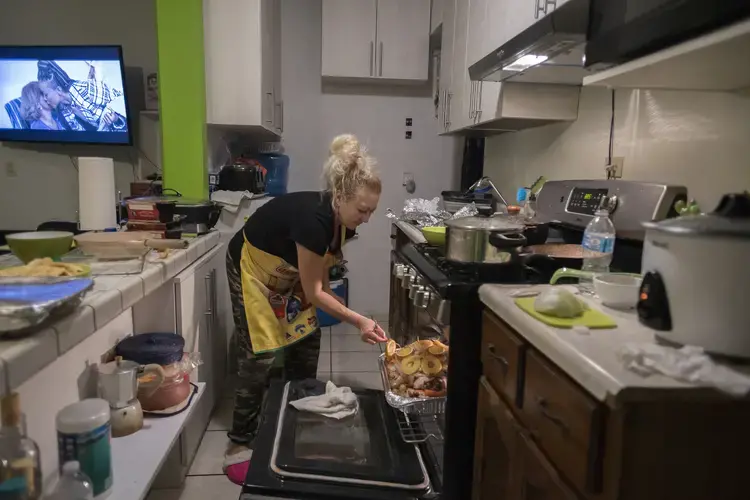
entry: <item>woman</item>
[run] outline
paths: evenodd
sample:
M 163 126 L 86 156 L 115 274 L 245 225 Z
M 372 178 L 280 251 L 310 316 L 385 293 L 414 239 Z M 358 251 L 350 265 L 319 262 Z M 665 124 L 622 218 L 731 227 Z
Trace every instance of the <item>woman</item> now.
M 40 83 L 35 81 L 29 83 L 23 87 L 21 95 L 21 104 L 20 108 L 21 116 L 29 123 L 29 127 L 34 130 L 64 130 L 64 126 L 59 121 L 53 112 L 58 103 L 48 101 Z
M 367 222 L 377 207 L 382 183 L 373 169 L 374 161 L 351 134 L 334 138 L 323 170 L 327 188 L 324 192 L 296 192 L 275 198 L 257 210 L 230 242 L 227 254 L 227 271 L 234 316 L 239 383 L 236 390 L 232 429 L 228 435 L 234 444 L 227 452 L 226 471 L 231 480 L 241 483 L 244 479 L 269 374 L 277 354 L 283 350 L 285 379 L 316 378 L 321 333 L 314 310 L 320 308 L 333 316 L 358 328 L 363 341 L 372 344 L 386 340 L 385 333 L 373 320 L 350 309 L 331 291 L 328 281 L 328 269 L 340 259 L 342 246 L 360 224 Z

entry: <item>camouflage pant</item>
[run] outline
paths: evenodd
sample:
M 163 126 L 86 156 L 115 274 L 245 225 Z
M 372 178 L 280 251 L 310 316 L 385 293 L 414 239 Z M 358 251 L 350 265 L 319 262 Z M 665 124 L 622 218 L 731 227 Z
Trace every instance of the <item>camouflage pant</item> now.
M 286 380 L 316 378 L 320 345 L 321 333 L 319 329 L 301 340 L 285 349 L 273 352 L 257 354 L 253 352 L 244 306 L 241 277 L 237 266 L 228 251 L 226 259 L 226 266 L 235 326 L 234 335 L 237 357 L 237 385 L 235 391 L 235 397 L 232 428 L 228 435 L 233 442 L 241 444 L 251 444 L 258 430 L 259 418 L 265 393 L 268 386 L 271 371 L 278 357 L 283 359 L 283 375 Z

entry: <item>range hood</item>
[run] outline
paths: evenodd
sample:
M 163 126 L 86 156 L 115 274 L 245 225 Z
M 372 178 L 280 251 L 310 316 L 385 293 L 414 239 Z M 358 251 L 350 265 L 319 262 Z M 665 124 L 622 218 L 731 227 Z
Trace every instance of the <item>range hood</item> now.
M 584 77 L 592 74 L 594 70 L 584 68 L 584 53 L 589 20 L 590 0 L 569 0 L 468 68 L 470 77 L 474 81 L 482 81 L 540 83 L 580 85 Z

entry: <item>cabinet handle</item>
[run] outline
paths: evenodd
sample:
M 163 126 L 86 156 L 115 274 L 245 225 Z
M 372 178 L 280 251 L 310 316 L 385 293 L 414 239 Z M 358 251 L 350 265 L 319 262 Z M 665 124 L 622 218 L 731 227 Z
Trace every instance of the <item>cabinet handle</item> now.
M 206 293 L 206 310 L 204 313 L 205 316 L 210 317 L 213 315 L 213 303 L 212 296 L 213 298 L 212 289 L 212 277 L 211 273 L 205 275 L 204 280 L 205 289 Z
M 536 402 L 539 407 L 541 413 L 543 417 L 550 421 L 557 426 L 566 433 L 568 432 L 568 427 L 565 423 L 562 418 L 554 414 L 549 410 L 548 403 L 545 399 L 541 397 L 537 397 Z
M 274 112 L 274 106 L 273 93 L 271 92 L 267 92 L 266 95 L 267 100 L 270 104 L 269 108 L 271 117 L 270 119 L 266 119 L 265 122 L 270 124 L 272 125 L 275 123 L 273 118 Z
M 446 126 L 446 107 L 447 93 L 444 89 L 442 92 L 441 103 L 441 120 L 443 129 L 445 132 Z
M 284 102 L 282 99 L 279 103 L 280 107 L 280 130 L 283 134 L 284 130 Z
M 374 41 L 371 41 L 370 44 L 369 66 L 370 70 L 370 76 L 374 76 L 374 54 L 375 46 Z
M 447 110 L 446 125 L 447 129 L 450 129 L 451 122 L 450 119 L 450 112 L 451 110 L 450 105 L 453 93 L 449 92 L 447 94 L 447 102 L 446 100 Z
M 487 349 L 490 356 L 501 365 L 504 374 L 506 377 L 509 367 L 509 363 L 506 358 L 496 353 L 496 349 L 494 344 L 489 343 Z
M 481 121 L 482 109 L 482 99 L 483 81 L 479 81 L 477 85 L 477 93 L 478 91 L 476 103 L 475 121 L 477 122 Z
M 468 115 L 470 120 L 473 119 L 474 108 L 473 107 L 474 90 L 475 82 L 471 81 L 470 89 L 469 104 L 469 111 Z
M 379 45 L 379 76 L 381 76 L 382 78 L 383 72 L 383 42 L 381 41 Z

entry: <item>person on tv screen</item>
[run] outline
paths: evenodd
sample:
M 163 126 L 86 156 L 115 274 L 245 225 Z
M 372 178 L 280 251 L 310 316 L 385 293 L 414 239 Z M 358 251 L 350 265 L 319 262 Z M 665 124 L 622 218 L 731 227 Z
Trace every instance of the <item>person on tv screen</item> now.
M 57 113 L 54 113 L 59 101 L 52 103 L 46 98 L 40 82 L 31 82 L 23 87 L 21 97 L 21 107 L 20 111 L 23 119 L 27 121 L 31 129 L 38 130 L 63 130 L 66 128 L 60 121 Z
M 73 130 L 80 130 L 80 124 L 76 118 L 85 122 L 86 128 L 101 131 L 127 131 L 127 122 L 125 118 L 110 108 L 109 104 L 113 99 L 122 96 L 122 91 L 111 87 L 97 78 L 95 63 L 89 63 L 89 72 L 86 80 L 73 80 L 55 61 L 38 61 L 39 78 L 43 83 L 43 88 L 49 100 L 56 100 L 59 96 L 63 116 Z

